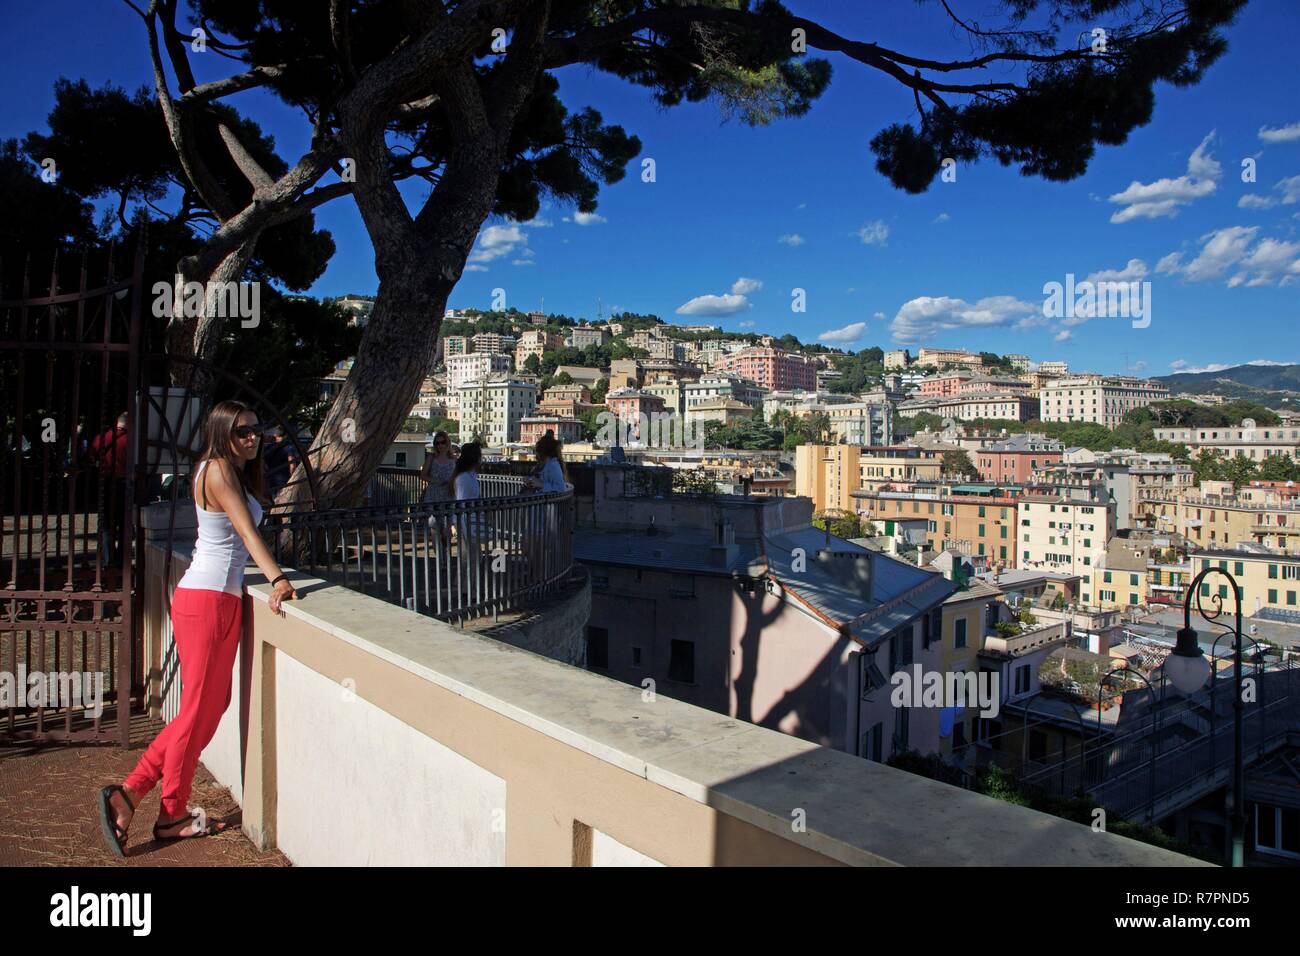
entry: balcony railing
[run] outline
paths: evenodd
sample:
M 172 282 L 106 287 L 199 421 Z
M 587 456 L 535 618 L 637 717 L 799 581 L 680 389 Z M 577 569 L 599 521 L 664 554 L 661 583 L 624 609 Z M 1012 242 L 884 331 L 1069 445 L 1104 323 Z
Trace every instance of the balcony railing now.
M 269 515 L 261 528 L 278 561 L 318 577 L 440 619 L 460 621 L 522 608 L 559 589 L 572 570 L 573 490 L 548 494 L 524 493 L 522 476 L 479 475 L 483 498 L 460 501 L 391 503 L 359 508 Z

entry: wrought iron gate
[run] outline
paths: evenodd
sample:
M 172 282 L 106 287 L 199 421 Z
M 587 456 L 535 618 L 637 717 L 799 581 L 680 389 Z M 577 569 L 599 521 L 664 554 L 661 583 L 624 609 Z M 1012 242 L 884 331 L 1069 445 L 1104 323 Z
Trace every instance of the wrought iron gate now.
M 132 590 L 137 436 L 129 415 L 139 371 L 143 256 L 137 251 L 128 277 L 114 275 L 115 248 L 82 255 L 74 292 L 60 289 L 70 270 L 55 256 L 45 294 L 33 294 L 31 274 L 25 269 L 18 296 L 0 288 L 0 421 L 5 438 L 0 475 L 0 557 L 4 589 L 0 595 L 0 740 L 128 741 L 131 700 L 144 686 L 134 636 Z

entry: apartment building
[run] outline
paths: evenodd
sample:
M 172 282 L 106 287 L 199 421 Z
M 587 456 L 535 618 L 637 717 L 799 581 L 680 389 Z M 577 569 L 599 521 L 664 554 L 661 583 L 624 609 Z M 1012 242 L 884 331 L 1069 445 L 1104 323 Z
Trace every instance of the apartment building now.
M 457 392 L 470 382 L 483 379 L 490 376 L 511 371 L 511 361 L 509 356 L 497 353 L 472 352 L 467 354 L 451 356 L 446 360 L 447 374 L 447 385 L 449 392 Z
M 597 466 L 600 471 L 591 503 L 579 502 L 573 550 L 592 577 L 591 611 L 587 628 L 587 668 L 630 684 L 869 759 L 882 760 L 907 748 L 936 753 L 941 739 L 940 708 L 893 706 L 889 676 L 918 662 L 927 670 L 937 670 L 944 644 L 936 635 L 944 601 L 958 587 L 942 575 L 875 553 L 811 527 L 812 503 L 801 498 L 651 496 L 638 493 L 632 467 Z
M 901 350 L 893 350 L 884 352 L 884 362 L 883 364 L 885 369 L 906 369 L 911 363 L 909 350 L 903 349 Z
M 932 398 L 948 397 L 957 394 L 961 386 L 975 378 L 975 374 L 968 370 L 956 370 L 929 377 L 920 382 L 920 392 L 923 397 Z
M 802 417 L 824 410 L 829 405 L 850 403 L 854 400 L 852 396 L 834 393 L 821 389 L 813 391 L 795 390 L 770 392 L 763 397 L 762 408 L 764 418 L 770 423 L 777 412 L 786 412 Z
M 581 326 L 577 326 L 571 329 L 565 342 L 567 346 L 579 349 L 584 349 L 592 345 L 599 346 L 605 345 L 608 338 L 606 331 L 600 328 Z
M 1098 456 L 1095 460 L 1074 462 L 1064 461 L 1042 465 L 1030 478 L 1031 490 L 1051 494 L 1061 494 L 1067 497 L 1102 500 L 1108 503 L 1113 513 L 1116 527 L 1127 529 L 1137 526 L 1131 494 L 1130 465 L 1122 458 Z
M 1005 357 L 1011 364 L 1012 368 L 1018 372 L 1026 373 L 1030 371 L 1030 360 L 1028 356 L 1023 354 L 1009 354 Z
M 789 390 L 794 389 L 817 390 L 816 363 L 805 356 L 770 347 L 750 347 L 725 356 L 715 364 L 718 369 L 739 375 L 766 390 Z
M 1169 398 L 1169 389 L 1156 383 L 1139 379 L 1119 376 L 1082 375 L 1066 377 L 1046 383 L 1040 388 L 1041 417 L 1044 422 L 1090 422 L 1113 429 L 1121 423 L 1128 412 Z
M 1046 376 L 1053 377 L 1063 377 L 1069 374 L 1069 370 L 1068 363 L 1060 361 L 1045 361 L 1038 364 L 1038 371 Z
M 606 409 L 615 416 L 624 429 L 629 441 L 636 442 L 649 441 L 654 436 L 649 432 L 643 431 L 643 426 L 650 429 L 652 425 L 651 416 L 656 414 L 665 415 L 664 399 L 635 388 L 620 388 L 608 393 L 606 397 Z
M 1117 536 L 1109 541 L 1099 564 L 1083 576 L 1083 586 L 1095 606 L 1103 608 L 1123 608 L 1145 606 L 1149 603 L 1149 566 L 1152 560 L 1152 545 L 1150 540 L 1122 538 Z
M 838 441 L 848 444 L 870 446 L 888 446 L 892 444 L 893 406 L 887 403 L 859 402 L 850 402 L 825 406 L 819 411 L 828 417 L 832 434 Z
M 1194 488 L 1172 492 L 1154 490 L 1144 491 L 1136 507 L 1144 527 L 1182 535 L 1195 547 L 1209 549 L 1232 548 L 1244 543 L 1272 548 L 1283 553 L 1300 553 L 1300 500 L 1295 493 L 1297 489 L 1278 483 L 1259 482 L 1234 490 L 1230 482 L 1207 482 Z
M 795 448 L 795 494 L 812 499 L 815 511 L 820 512 L 833 509 L 855 512 L 859 510 L 852 493 L 865 488 L 875 489 L 885 485 L 909 485 L 920 480 L 937 480 L 941 477 L 942 460 L 941 456 L 923 449 L 911 447 L 874 447 L 845 444 L 804 444 Z
M 665 410 L 681 415 L 685 413 L 685 391 L 684 384 L 676 377 L 658 375 L 640 389 L 645 393 L 659 397 L 663 402 Z
M 1094 500 L 1068 497 L 1064 494 L 1027 494 L 1018 499 L 1018 518 L 1017 567 L 1029 570 L 1038 569 L 1082 577 L 1090 574 L 1100 564 L 1110 539 L 1116 532 L 1114 508 L 1104 498 L 1104 493 L 1099 493 Z M 1082 601 L 1089 604 L 1091 596 L 1086 583 Z
M 515 369 L 523 369 L 529 356 L 536 356 L 540 362 L 545 351 L 552 350 L 561 347 L 564 343 L 563 337 L 556 333 L 549 332 L 544 329 L 528 329 L 522 333 L 514 349 Z
M 1029 382 L 1020 378 L 1008 376 L 984 375 L 975 375 L 958 384 L 955 394 L 1008 393 L 1029 392 L 1032 388 Z
M 662 339 L 662 333 L 656 328 L 641 329 L 627 336 L 625 340 L 630 347 L 649 350 L 652 344 Z
M 891 523 L 921 518 L 926 520 L 926 546 L 936 551 L 951 550 L 974 557 L 983 556 L 995 568 L 1008 568 L 1017 566 L 1017 498 L 968 485 L 944 486 L 938 490 L 905 492 L 861 490 L 852 493 L 859 514 L 885 528 L 885 534 L 892 535 Z
M 516 343 L 516 337 L 509 335 L 504 335 L 493 332 L 480 332 L 472 336 L 473 350 L 480 353 L 504 354 L 509 355 L 513 350 Z
M 1023 485 L 1029 482 L 1034 471 L 1046 465 L 1060 461 L 1064 450 L 1063 445 L 1059 441 L 1040 435 L 1028 433 L 1013 436 L 1001 441 L 996 441 L 979 449 L 970 455 L 982 479 L 986 481 Z
M 1300 625 L 1300 554 L 1288 554 L 1257 546 L 1244 548 L 1194 550 L 1190 556 L 1194 573 L 1198 574 L 1209 567 L 1218 568 L 1234 575 L 1241 589 L 1242 615 Z M 1219 575 L 1209 575 L 1200 585 L 1200 597 L 1207 608 L 1212 607 L 1212 599 L 1216 596 L 1223 600 L 1224 609 L 1229 614 L 1235 613 L 1236 605 L 1226 578 Z
M 711 400 L 699 402 L 687 408 L 685 414 L 686 425 L 690 428 L 702 427 L 707 423 L 713 422 L 728 426 L 751 419 L 756 412 L 753 406 L 731 398 L 719 398 Z
M 983 419 L 1017 421 L 1026 421 L 1039 416 L 1039 401 L 1026 394 L 1000 393 L 978 393 L 970 395 L 956 395 L 945 398 L 919 398 L 906 401 L 898 404 L 898 414 L 903 417 L 913 417 L 921 412 L 964 421 Z
M 460 436 L 463 440 L 477 434 L 485 445 L 499 447 L 508 443 L 521 441 L 521 421 L 533 413 L 536 406 L 538 389 L 534 383 L 503 375 L 484 380 L 480 379 L 463 384 L 458 389 L 459 405 L 457 410 Z
M 581 442 L 585 434 L 583 423 L 579 420 L 555 415 L 536 414 L 523 417 L 520 421 L 520 432 L 519 441 L 526 445 L 532 445 L 548 431 L 563 443 Z
M 766 395 L 766 390 L 750 381 L 743 380 L 739 375 L 714 372 L 701 376 L 698 381 L 686 383 L 683 388 L 685 405 L 687 412 L 695 405 L 720 399 L 733 399 L 755 407 L 760 406 Z
M 1234 458 L 1238 453 L 1257 462 L 1273 455 L 1284 455 L 1300 461 L 1300 428 L 1295 425 L 1257 426 L 1254 420 L 1244 419 L 1239 426 L 1230 426 L 1154 428 L 1155 437 L 1159 440 L 1186 445 L 1193 453 L 1208 449 Z
M 915 364 L 941 367 L 948 365 L 958 365 L 983 366 L 983 361 L 978 353 L 960 349 L 929 348 L 921 347 L 918 352 Z
M 453 355 L 464 355 L 472 352 L 472 346 L 469 337 L 458 335 L 451 335 L 443 338 L 443 356 L 444 362 Z

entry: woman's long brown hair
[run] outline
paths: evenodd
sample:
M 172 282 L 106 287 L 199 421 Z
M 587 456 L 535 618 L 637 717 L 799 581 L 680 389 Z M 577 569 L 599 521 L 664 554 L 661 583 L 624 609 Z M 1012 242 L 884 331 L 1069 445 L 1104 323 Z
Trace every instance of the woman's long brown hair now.
M 245 463 L 236 457 L 231 448 L 235 423 L 240 415 L 246 412 L 255 414 L 254 410 L 244 403 L 236 400 L 225 400 L 215 405 L 209 413 L 204 426 L 205 446 L 200 458 L 200 462 L 218 459 L 227 462 L 238 476 L 246 493 L 252 494 L 263 506 L 268 504 L 262 455 L 260 444 L 256 457 Z M 206 482 L 207 469 L 202 476 L 203 498 L 207 502 Z

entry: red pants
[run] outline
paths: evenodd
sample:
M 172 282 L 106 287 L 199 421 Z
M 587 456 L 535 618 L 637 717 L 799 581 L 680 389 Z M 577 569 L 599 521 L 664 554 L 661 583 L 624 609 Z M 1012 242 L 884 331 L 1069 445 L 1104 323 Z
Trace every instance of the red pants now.
M 193 778 L 202 751 L 210 742 L 231 699 L 233 663 L 240 643 L 242 596 L 220 591 L 177 587 L 173 595 L 171 613 L 174 638 L 180 663 L 182 687 L 179 713 L 151 743 L 124 784 L 142 796 L 162 780 L 162 814 L 167 820 L 186 816 Z

